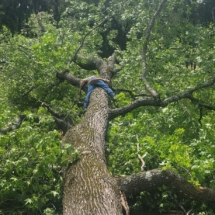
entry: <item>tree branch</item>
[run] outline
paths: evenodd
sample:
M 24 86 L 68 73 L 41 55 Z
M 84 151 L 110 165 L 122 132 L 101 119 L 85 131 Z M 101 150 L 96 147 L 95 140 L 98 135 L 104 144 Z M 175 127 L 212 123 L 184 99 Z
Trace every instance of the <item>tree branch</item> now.
M 122 191 L 120 191 L 120 200 L 121 204 L 124 209 L 126 213 L 126 215 L 129 215 L 130 214 L 130 210 L 127 202 L 126 197 Z
M 7 127 L 3 128 L 0 129 L 0 133 L 5 134 L 8 132 L 18 129 L 21 125 L 23 121 L 26 117 L 26 115 L 22 114 L 20 114 L 15 120 L 13 124 L 8 125 Z
M 85 58 L 79 55 L 75 58 L 77 59 L 74 61 L 75 63 L 76 64 L 83 69 L 88 70 L 95 70 L 97 69 L 96 64 L 98 61 L 98 59 L 91 59 Z
M 108 59 L 108 60 L 107 64 L 109 69 L 111 73 L 115 70 L 114 69 L 116 59 L 116 55 L 114 52 Z
M 157 10 L 153 16 L 150 22 L 146 32 L 145 40 L 143 45 L 142 54 L 142 77 L 144 84 L 145 82 L 145 87 L 146 89 L 153 97 L 158 98 L 159 96 L 159 94 L 153 89 L 151 87 L 146 78 L 146 72 L 147 74 L 146 65 L 146 55 L 148 43 L 151 32 L 155 22 L 156 17 L 157 17 L 161 10 L 163 6 L 167 0 L 163 0 L 159 6 Z
M 44 107 L 47 107 L 48 110 L 52 115 L 55 120 L 56 123 L 60 130 L 61 129 L 63 132 L 64 135 L 68 129 L 69 130 L 74 124 L 73 120 L 71 119 L 69 115 L 64 114 L 60 114 L 58 113 L 54 110 L 47 104 L 43 102 L 41 105 Z M 4 128 L 2 128 L 0 129 L 0 133 L 5 134 L 14 130 L 19 129 L 21 125 L 24 120 L 28 119 L 28 117 L 24 114 L 21 113 L 14 121 L 12 124 L 10 124 Z M 37 117 L 35 117 L 34 120 L 37 124 L 39 122 L 39 118 Z
M 37 20 L 42 32 L 46 32 L 46 29 L 42 22 L 41 12 L 40 11 L 37 15 Z
M 215 107 L 213 106 L 206 105 L 201 103 L 201 101 L 195 98 L 191 95 L 189 98 L 192 102 L 198 104 L 198 105 L 200 108 L 200 109 L 204 108 L 210 110 L 215 110 Z
M 143 99 L 137 99 L 129 104 L 123 107 L 110 110 L 109 115 L 109 120 L 113 119 L 119 116 L 124 115 L 132 111 L 137 108 L 144 106 L 154 106 L 163 107 L 164 105 L 165 104 L 160 101 L 155 100 L 152 98 L 147 98 Z
M 109 114 L 109 118 L 110 120 L 116 118 L 116 117 L 124 115 L 133 110 L 142 106 L 152 106 L 165 107 L 170 103 L 178 101 L 182 99 L 189 99 L 192 101 L 199 101 L 192 97 L 192 95 L 195 91 L 212 86 L 215 82 L 215 76 L 211 81 L 205 82 L 195 87 L 183 92 L 167 98 L 162 101 L 163 100 L 156 100 L 150 97 L 137 99 L 130 103 L 130 104 L 123 107 L 110 110 Z M 201 104 L 201 106 L 210 110 L 215 110 L 215 108 L 213 107 Z
M 134 93 L 130 90 L 119 88 L 113 88 L 114 92 L 118 93 L 123 92 L 128 93 L 132 99 L 135 99 L 135 97 Z M 148 96 L 149 96 L 149 95 L 148 94 Z
M 144 172 L 137 173 L 130 176 L 124 177 L 120 179 L 120 184 L 126 195 L 126 196 L 135 195 L 139 194 L 142 191 L 152 191 L 155 187 L 159 187 L 164 185 L 169 188 L 173 189 L 178 192 L 192 198 L 196 200 L 207 202 L 214 202 L 215 200 L 215 190 L 209 188 L 203 187 L 196 187 L 177 174 L 170 170 L 163 171 L 160 169 L 155 169 Z
M 63 131 L 63 135 L 72 127 L 74 126 L 74 122 L 73 121 L 68 114 L 60 114 L 58 113 L 53 109 L 48 104 L 44 102 L 42 102 L 42 106 L 47 108 L 48 110 L 52 115 L 55 120 L 56 123 L 60 130 L 61 129 Z
M 104 20 L 95 26 L 89 31 L 84 35 L 81 41 L 81 44 L 80 45 L 75 52 L 74 55 L 68 63 L 67 66 L 68 67 L 70 66 L 72 62 L 78 63 L 76 62 L 78 55 L 79 51 L 80 51 L 84 44 L 85 40 L 90 33 L 92 33 L 95 29 L 103 24 L 108 18 L 107 16 Z M 87 60 L 90 62 L 92 62 L 92 60 Z
M 142 165 L 141 166 L 141 171 L 144 171 L 145 163 L 146 162 L 142 159 L 147 155 L 146 153 L 142 156 L 140 156 L 139 151 L 140 151 L 139 140 L 138 135 L 136 135 L 137 143 L 137 153 L 138 157 L 140 160 Z
M 115 75 L 122 70 L 125 66 L 124 64 L 119 67 L 120 68 L 114 69 L 115 70 L 111 73 L 114 75 Z
M 118 93 L 123 92 L 128 93 L 132 99 L 134 99 L 138 97 L 147 97 L 145 96 L 150 97 L 150 95 L 148 94 L 143 94 L 145 93 L 141 94 L 135 94 L 130 90 L 119 88 L 113 88 L 114 92 Z
M 28 48 L 21 45 L 18 45 L 18 49 L 22 52 L 30 59 L 32 59 L 32 56 L 30 54 L 30 50 L 32 50 Z
M 170 194 L 172 193 L 169 193 L 169 195 L 174 202 L 175 202 L 177 206 L 181 208 L 181 209 L 184 213 L 185 215 L 189 215 L 189 214 L 192 210 L 192 209 L 187 212 L 183 206 L 179 203 L 175 197 Z
M 78 78 L 73 75 L 68 71 L 70 70 L 64 70 L 66 71 L 59 73 L 61 72 L 57 72 L 56 75 L 56 77 L 60 80 L 64 81 L 65 80 L 71 84 L 76 87 L 79 87 L 80 85 L 80 81 L 82 80 Z
M 140 159 L 142 165 L 141 166 L 141 171 L 144 171 L 145 163 L 146 162 L 142 159 L 147 155 L 145 154 L 142 156 L 140 156 L 139 151 L 139 143 L 137 143 L 137 151 L 138 155 L 137 153 L 139 159 Z
M 184 92 L 170 97 L 164 100 L 163 103 L 167 105 L 168 104 L 179 100 L 183 98 L 187 98 L 192 99 L 192 95 L 194 92 L 203 88 L 206 88 L 212 86 L 215 82 L 215 77 L 213 77 L 211 81 L 208 81 L 201 84 Z

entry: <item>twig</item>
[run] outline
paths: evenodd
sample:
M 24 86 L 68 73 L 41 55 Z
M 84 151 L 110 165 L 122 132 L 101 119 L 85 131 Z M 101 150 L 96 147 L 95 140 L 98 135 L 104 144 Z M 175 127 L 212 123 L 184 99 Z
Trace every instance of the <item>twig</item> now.
M 121 191 L 120 192 L 120 200 L 121 204 L 124 209 L 126 213 L 126 215 L 129 215 L 130 214 L 130 210 L 127 202 L 125 194 Z
M 119 88 L 115 89 L 117 88 L 112 89 L 117 92 L 125 92 L 130 94 L 131 98 L 135 99 L 135 96 L 131 90 L 123 89 Z
M 147 106 L 165 107 L 169 104 L 184 99 L 194 99 L 191 94 L 198 90 L 209 87 L 215 84 L 215 77 L 212 78 L 210 78 L 210 81 L 205 82 L 193 88 L 189 89 L 188 89 L 185 91 L 169 97 L 163 100 L 159 100 L 152 98 L 143 98 L 137 99 L 132 102 L 128 105 L 126 105 L 123 107 L 117 108 L 110 111 L 109 115 L 109 119 L 111 120 L 119 116 L 123 116 L 129 112 L 136 109 L 140 107 Z M 209 110 L 215 110 L 215 107 L 203 105 L 201 103 L 201 106 L 208 109 Z
M 122 65 L 118 68 L 116 68 L 113 72 L 114 75 L 121 71 L 125 66 L 124 64 Z
M 192 181 L 193 179 L 193 178 L 190 172 L 189 171 L 189 170 L 182 166 L 179 166 L 179 167 L 187 172 L 186 176 L 189 175 L 191 179 Z
M 22 52 L 26 53 L 27 56 L 31 50 L 31 49 L 22 45 L 18 45 L 18 47 L 21 51 L 23 50 L 21 49 L 26 50 Z
M 150 95 L 148 94 L 143 94 L 145 93 L 141 94 L 135 94 L 130 90 L 119 88 L 114 88 L 112 89 L 116 92 L 122 92 L 129 93 L 131 98 L 134 99 L 138 97 L 145 97 L 146 96 L 150 97 Z
M 199 116 L 198 121 L 201 127 L 202 127 L 202 122 L 201 121 L 203 117 L 203 108 L 201 106 L 199 109 Z
M 104 20 L 95 26 L 89 31 L 86 33 L 82 39 L 80 46 L 79 46 L 75 52 L 75 53 L 74 55 L 68 63 L 67 66 L 68 67 L 70 66 L 72 62 L 76 60 L 77 56 L 78 53 L 83 46 L 85 41 L 86 37 L 98 27 L 104 23 L 108 18 L 107 16 Z
M 180 204 L 176 198 L 174 198 L 169 192 L 169 195 L 174 202 L 175 202 L 177 206 L 179 206 L 184 213 L 185 215 L 189 215 L 189 214 L 192 210 L 192 209 L 187 212 L 184 207 Z
M 205 105 L 201 103 L 201 101 L 195 98 L 191 95 L 189 98 L 191 101 L 191 102 L 196 103 L 198 104 L 200 108 L 204 108 L 210 110 L 215 110 L 215 107 L 213 106 Z
M 46 29 L 42 22 L 41 12 L 40 11 L 37 15 L 37 20 L 42 32 L 46 32 Z
M 145 163 L 146 162 L 142 159 L 146 156 L 146 153 L 142 156 L 141 157 L 139 153 L 140 149 L 139 144 L 140 143 L 137 143 L 137 147 L 138 157 L 140 160 L 142 164 L 141 167 L 141 171 L 144 171 Z M 137 134 L 136 137 L 136 138 L 138 142 L 139 142 L 139 139 Z
M 147 97 L 145 96 L 150 97 L 150 95 L 148 94 L 142 93 L 144 94 L 137 94 L 136 93 L 135 98 L 140 97 Z
M 63 135 L 72 127 L 74 126 L 74 122 L 73 121 L 68 114 L 63 114 L 56 112 L 53 108 L 52 109 L 50 105 L 44 102 L 43 103 L 42 101 L 41 106 L 46 107 L 53 117 L 56 123 L 60 128 L 63 132 Z
M 37 87 L 33 86 L 31 87 L 30 88 L 27 92 L 26 92 L 21 95 L 24 97 L 28 95 L 28 94 L 32 92 L 32 90 L 33 90 Z
M 163 0 L 159 6 L 157 10 L 153 16 L 150 22 L 146 32 L 145 40 L 143 45 L 142 54 L 142 78 L 145 83 L 146 90 L 155 98 L 159 98 L 159 94 L 153 89 L 150 86 L 146 78 L 146 71 L 147 73 L 146 66 L 146 55 L 148 43 L 151 32 L 155 22 L 155 18 L 157 17 L 161 10 L 163 6 L 167 0 Z

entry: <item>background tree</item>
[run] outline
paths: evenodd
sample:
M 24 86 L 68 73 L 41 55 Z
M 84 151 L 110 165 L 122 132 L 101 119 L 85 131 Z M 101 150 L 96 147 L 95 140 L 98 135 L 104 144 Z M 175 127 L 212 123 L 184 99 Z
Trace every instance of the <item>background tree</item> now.
M 121 214 L 128 211 L 126 196 L 132 213 L 137 215 L 139 211 L 163 212 L 171 210 L 179 210 L 183 213 L 207 212 L 212 214 L 214 197 L 214 167 L 213 124 L 214 116 L 213 91 L 215 79 L 213 75 L 214 63 L 214 30 L 212 24 L 203 26 L 200 22 L 192 22 L 190 14 L 198 8 L 200 4 L 192 4 L 188 1 L 154 1 L 69 1 L 60 21 L 56 21 L 50 13 L 40 13 L 39 21 L 33 13 L 28 21 L 29 30 L 22 29 L 22 34 L 12 35 L 5 26 L 1 33 L 1 109 L 1 168 L 0 201 L 2 213 L 37 214 L 60 214 L 62 193 L 64 188 L 63 208 L 64 214 Z M 90 74 L 98 74 L 102 77 L 111 79 L 119 107 L 115 108 L 103 90 L 98 88 L 93 92 L 88 109 L 84 116 L 77 92 L 80 80 Z M 194 199 L 187 198 L 184 194 L 188 195 Z
M 0 4 L 0 26 L 7 26 L 13 34 L 17 32 L 21 33 L 21 30 L 30 31 L 28 24 L 28 20 L 32 13 L 33 14 L 40 14 L 40 12 L 47 12 L 50 14 L 52 14 L 56 23 L 57 24 L 60 20 L 61 13 L 65 10 L 66 4 L 66 2 L 62 0 L 9 0 L 2 0 Z M 39 20 L 40 16 L 38 16 Z

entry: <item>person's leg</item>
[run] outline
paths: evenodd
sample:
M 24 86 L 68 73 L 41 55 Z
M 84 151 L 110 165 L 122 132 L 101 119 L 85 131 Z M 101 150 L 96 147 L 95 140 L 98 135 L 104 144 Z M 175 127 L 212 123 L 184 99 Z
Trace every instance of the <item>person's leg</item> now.
M 100 80 L 98 81 L 96 81 L 95 84 L 97 86 L 103 88 L 110 97 L 113 98 L 115 97 L 115 94 L 112 90 L 104 81 Z
M 94 85 L 90 84 L 88 85 L 88 89 L 86 97 L 84 101 L 84 110 L 86 110 L 89 103 L 90 96 L 95 87 Z

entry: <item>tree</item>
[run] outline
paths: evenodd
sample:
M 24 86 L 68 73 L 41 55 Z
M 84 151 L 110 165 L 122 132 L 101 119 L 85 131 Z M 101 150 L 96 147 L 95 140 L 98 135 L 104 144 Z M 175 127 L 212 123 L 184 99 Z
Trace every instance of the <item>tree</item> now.
M 53 16 L 57 24 L 59 22 L 60 18 L 62 12 L 65 8 L 66 3 L 60 0 L 56 0 L 46 1 L 41 0 L 36 1 L 32 0 L 25 1 L 21 0 L 17 1 L 11 1 L 13 0 L 5 1 L 3 0 L 0 5 L 0 26 L 7 26 L 14 35 L 17 32 L 19 32 L 24 29 L 28 31 L 30 31 L 29 26 L 27 26 L 28 20 L 32 13 L 34 13 L 38 15 L 38 22 L 39 20 L 39 16 L 40 12 L 45 11 L 51 13 L 50 11 L 53 11 Z
M 160 110 L 164 110 L 173 103 L 182 101 L 181 106 L 191 108 L 193 103 L 200 111 L 199 121 L 202 122 L 203 110 L 214 110 L 213 103 L 207 105 L 201 101 L 204 97 L 213 98 L 213 90 L 215 79 L 211 72 L 214 66 L 213 62 L 209 63 L 210 59 L 214 57 L 214 51 L 207 47 L 214 42 L 214 36 L 207 38 L 210 29 L 205 30 L 200 26 L 194 26 L 185 20 L 181 21 L 181 14 L 177 2 L 173 1 L 166 6 L 166 0 L 151 3 L 147 1 L 141 2 L 133 10 L 134 2 L 129 0 L 124 6 L 121 1 L 106 1 L 105 8 L 102 0 L 96 7 L 82 2 L 71 2 L 72 6 L 67 9 L 67 13 L 74 16 L 73 26 L 66 28 L 71 21 L 66 13 L 59 32 L 49 24 L 45 27 L 51 31 L 45 33 L 38 30 L 39 42 L 35 39 L 29 40 L 20 36 L 18 45 L 15 37 L 9 41 L 12 45 L 5 44 L 1 51 L 7 53 L 3 59 L 6 63 L 4 70 L 10 71 L 2 78 L 6 79 L 14 69 L 18 67 L 18 73 L 10 78 L 20 80 L 21 85 L 17 82 L 11 86 L 13 90 L 8 90 L 8 98 L 12 104 L 17 106 L 19 110 L 25 111 L 25 115 L 21 114 L 12 126 L 5 127 L 0 131 L 4 134 L 19 128 L 24 119 L 36 124 L 38 120 L 30 115 L 25 109 L 32 108 L 38 109 L 37 113 L 41 114 L 47 109 L 53 116 L 58 128 L 62 130 L 64 135 L 63 142 L 73 146 L 76 151 L 72 150 L 65 162 L 61 162 L 63 158 L 58 162 L 64 165 L 62 173 L 64 179 L 63 214 L 123 214 L 123 209 L 127 215 L 129 210 L 126 198 L 144 191 L 150 191 L 156 187 L 165 186 L 181 191 L 197 200 L 209 202 L 214 201 L 214 190 L 209 188 L 194 186 L 178 174 L 184 175 L 172 163 L 177 162 L 182 168 L 189 167 L 191 161 L 183 161 L 186 156 L 181 154 L 191 149 L 186 144 L 179 146 L 176 142 L 183 142 L 182 134 L 184 129 L 169 128 L 163 141 L 170 139 L 167 145 L 163 144 L 163 149 L 159 159 L 155 152 L 154 154 L 159 161 L 151 165 L 158 168 L 160 160 L 164 162 L 164 169 L 155 168 L 125 176 L 114 177 L 107 168 L 106 147 L 106 138 L 110 121 L 127 115 L 131 113 L 138 118 L 137 109 L 150 106 L 155 107 L 154 110 L 147 109 L 154 114 Z M 125 92 L 132 96 L 125 100 L 125 94 L 121 93 L 116 97 L 121 107 L 115 108 L 104 91 L 97 87 L 91 95 L 89 105 L 82 118 L 76 122 L 70 118 L 81 112 L 66 114 L 60 114 L 48 104 L 43 102 L 50 101 L 54 107 L 58 101 L 69 109 L 69 105 L 64 103 L 61 98 L 70 88 L 62 84 L 66 81 L 77 88 L 85 71 L 92 71 L 97 73 L 103 78 L 117 82 L 117 78 L 131 90 L 114 88 L 115 92 Z M 127 30 L 126 46 L 126 50 L 121 50 L 115 39 L 116 31 L 108 30 L 109 46 L 116 50 L 106 59 L 98 50 L 103 48 L 100 31 L 104 32 L 111 16 L 115 16 L 116 20 L 121 27 L 129 26 Z M 190 52 L 199 70 L 185 67 L 186 52 Z M 180 150 L 171 149 L 175 157 L 161 158 L 172 145 Z M 142 171 L 145 167 L 144 156 L 140 154 L 137 146 L 137 159 L 142 163 Z M 195 134 L 186 134 L 186 142 L 193 141 L 196 134 L 201 135 L 198 130 Z M 77 18 L 74 7 L 87 12 Z M 73 96 L 77 99 L 76 91 L 72 88 L 70 95 L 65 97 L 69 104 L 69 97 Z M 198 27 L 198 36 L 202 34 L 202 38 L 192 41 Z M 53 74 L 52 70 L 57 70 L 57 80 L 53 84 Z M 42 140 L 46 133 L 38 135 L 33 141 Z M 183 22 L 181 29 L 175 29 L 174 25 Z M 56 139 L 56 131 L 46 136 Z M 46 167 L 51 162 L 51 158 L 44 161 Z M 177 11 L 169 14 L 170 9 L 174 6 Z M 35 199 L 27 199 L 26 203 L 30 204 Z M 199 126 L 194 125 L 191 130 L 196 130 Z M 7 144 L 8 140 L 4 135 L 2 138 Z M 141 13 L 135 17 L 136 9 Z M 97 14 L 93 17 L 90 16 L 96 10 Z M 169 134 L 174 133 L 173 140 Z M 210 171 L 215 167 L 211 164 Z M 142 10 L 144 5 L 148 10 Z M 148 20 L 148 25 L 142 22 Z M 48 125 L 54 127 L 53 122 Z M 48 21 L 51 18 L 45 15 Z M 5 47 L 11 51 L 6 52 Z M 14 53 L 18 46 L 18 52 Z M 28 133 L 26 129 L 25 139 Z M 195 170 L 191 174 L 196 175 Z M 152 28 L 155 27 L 155 34 Z M 71 37 L 71 30 L 74 31 Z M 168 86 L 171 80 L 172 85 Z M 197 119 L 198 114 L 194 113 Z M 111 14 L 106 14 L 107 10 Z M 26 55 L 31 57 L 26 59 Z M 161 133 L 159 137 L 161 143 Z M 163 9 L 163 15 L 160 14 Z

